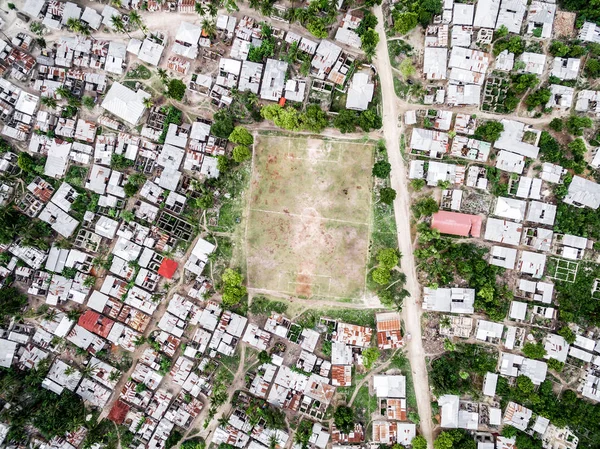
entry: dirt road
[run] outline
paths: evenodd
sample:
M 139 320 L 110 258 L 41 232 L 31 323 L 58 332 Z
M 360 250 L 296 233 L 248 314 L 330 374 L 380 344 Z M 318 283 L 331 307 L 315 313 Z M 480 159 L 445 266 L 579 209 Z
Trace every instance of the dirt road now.
M 412 338 L 407 343 L 407 353 L 412 371 L 422 434 L 427 440 L 429 448 L 433 448 L 433 432 L 428 375 L 421 338 L 421 309 L 417 301 L 420 296 L 420 289 L 417 279 L 410 229 L 410 197 L 408 189 L 405 165 L 400 152 L 400 137 L 402 130 L 398 120 L 398 112 L 394 88 L 392 70 L 389 57 L 385 31 L 383 26 L 384 18 L 380 6 L 375 6 L 375 13 L 378 20 L 377 31 L 381 39 L 377 48 L 375 64 L 378 70 L 381 84 L 383 107 L 383 129 L 390 163 L 392 167 L 391 176 L 391 185 L 398 192 L 394 205 L 398 236 L 399 248 L 402 254 L 402 269 L 407 277 L 406 287 L 411 296 L 405 300 L 402 313 L 405 324 L 406 333 L 411 334 Z

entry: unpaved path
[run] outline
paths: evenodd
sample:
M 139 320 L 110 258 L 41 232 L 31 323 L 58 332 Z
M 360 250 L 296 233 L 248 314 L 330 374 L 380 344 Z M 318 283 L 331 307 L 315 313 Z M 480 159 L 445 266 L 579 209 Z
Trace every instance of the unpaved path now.
M 428 375 L 422 342 L 421 325 L 421 309 L 418 303 L 420 295 L 420 289 L 417 278 L 410 228 L 410 196 L 408 189 L 405 165 L 401 155 L 399 143 L 402 129 L 398 122 L 398 112 L 394 87 L 392 69 L 390 62 L 385 31 L 383 25 L 385 23 L 381 7 L 377 5 L 374 10 L 378 20 L 377 31 L 381 38 L 377 49 L 375 65 L 378 69 L 381 85 L 383 108 L 383 126 L 389 161 L 392 167 L 391 176 L 391 185 L 398 193 L 394 205 L 394 209 L 397 227 L 399 248 L 403 256 L 401 263 L 402 269 L 407 277 L 406 287 L 411 296 L 405 299 L 402 314 L 405 324 L 406 333 L 412 335 L 411 339 L 406 339 L 407 355 L 411 366 L 420 421 L 421 433 L 426 438 L 429 448 L 433 448 L 433 432 Z

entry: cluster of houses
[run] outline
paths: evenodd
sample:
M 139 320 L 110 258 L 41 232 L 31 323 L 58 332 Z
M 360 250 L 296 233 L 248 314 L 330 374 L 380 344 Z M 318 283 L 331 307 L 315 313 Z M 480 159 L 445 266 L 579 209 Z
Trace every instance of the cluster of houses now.
M 556 426 L 543 416 L 534 414 L 532 410 L 514 402 L 508 402 L 503 415 L 499 403 L 495 398 L 495 394 L 498 374 L 487 373 L 483 387 L 483 398 L 481 402 L 462 400 L 458 395 L 444 395 L 438 398 L 438 404 L 440 408 L 441 427 L 445 429 L 465 429 L 473 432 L 478 449 L 516 449 L 516 438 L 500 436 L 497 431 L 499 426 L 510 426 L 541 439 L 543 449 L 549 449 L 561 448 L 566 449 L 576 449 L 578 445 L 578 438 L 567 428 L 561 428 Z
M 452 0 L 444 0 L 443 13 L 435 18 L 433 23 L 427 27 L 425 34 L 425 47 L 423 55 L 423 77 L 430 82 L 429 90 L 434 92 L 425 96 L 425 104 L 446 104 L 450 106 L 469 105 L 479 106 L 489 93 L 487 87 L 482 98 L 482 88 L 486 82 L 486 74 L 489 68 L 499 75 L 510 72 L 534 74 L 540 77 L 547 73 L 551 77 L 550 84 L 551 97 L 545 107 L 569 110 L 574 104 L 577 111 L 594 110 L 586 100 L 594 95 L 593 91 L 585 90 L 578 92 L 579 98 L 575 103 L 575 88 L 556 82 L 555 78 L 561 81 L 576 81 L 583 68 L 581 58 L 565 57 L 548 57 L 541 51 L 526 51 L 519 55 L 504 50 L 492 60 L 492 55 L 480 49 L 490 48 L 494 32 L 505 27 L 510 33 L 522 34 L 531 39 L 547 39 L 569 35 L 575 23 L 575 13 L 558 11 L 555 1 L 497 0 L 479 0 L 474 4 L 456 3 Z M 594 23 L 585 22 L 579 32 L 578 38 L 583 42 L 600 42 L 598 27 Z M 558 18 L 571 26 L 569 30 L 553 30 Z
M 511 351 L 519 349 L 526 341 L 526 325 L 550 330 L 557 319 L 557 309 L 554 303 L 554 280 L 573 282 L 580 263 L 592 247 L 593 242 L 585 237 L 554 232 L 557 208 L 550 200 L 551 185 L 562 183 L 567 171 L 562 167 L 548 163 L 540 164 L 539 170 L 525 169 L 526 160 L 536 160 L 539 152 L 538 144 L 540 131 L 517 121 L 506 119 L 501 121 L 505 129 L 493 145 L 497 152 L 494 162 L 499 172 L 509 172 L 507 196 L 490 196 L 486 169 L 492 145 L 472 138 L 477 119 L 460 113 L 455 116 L 449 111 L 439 110 L 434 117 L 429 117 L 431 128 L 413 128 L 410 143 L 411 152 L 419 158 L 410 161 L 409 179 L 426 179 L 428 186 L 438 186 L 440 182 L 444 183 L 440 210 L 432 215 L 431 227 L 443 234 L 476 239 L 489 248 L 489 263 L 506 269 L 515 283 L 514 298 L 510 304 L 509 318 L 515 325 L 506 325 L 461 316 L 452 318 L 452 327 L 441 329 L 443 335 L 468 338 L 474 335 L 477 340 L 498 344 Z M 559 335 L 549 334 L 543 338 L 548 357 L 564 363 L 569 356 L 577 364 L 582 364 L 589 369 L 583 381 L 583 395 L 595 400 L 600 399 L 596 390 L 600 360 L 593 335 L 577 335 L 578 340 L 570 346 Z M 432 289 L 425 287 L 423 305 L 425 310 L 471 316 L 474 312 L 475 290 L 466 288 L 444 288 Z M 600 205 L 600 186 L 594 182 L 579 176 L 574 176 L 563 201 L 568 204 L 597 210 Z M 532 372 L 534 385 L 545 379 L 546 368 L 544 363 L 526 360 L 517 355 L 512 360 L 508 354 L 503 361 L 502 374 L 511 376 Z M 406 112 L 405 123 L 417 125 L 417 111 Z M 465 160 L 465 166 L 439 161 L 443 157 Z
M 332 401 L 337 387 L 347 387 L 352 385 L 352 371 L 354 367 L 364 369 L 362 351 L 376 343 L 378 349 L 397 349 L 403 345 L 400 317 L 396 312 L 377 313 L 375 335 L 372 328 L 322 318 L 315 330 L 302 327 L 280 314 L 272 313 L 262 328 L 250 322 L 239 338 L 245 343 L 261 351 L 268 351 L 270 359 L 247 374 L 247 391 L 251 396 L 265 401 L 278 409 L 295 413 L 317 421 L 313 425 L 310 441 L 311 447 L 324 449 L 331 443 L 335 447 L 365 442 L 365 430 L 359 423 L 352 432 L 345 434 L 334 428 L 330 430 L 320 423 Z M 404 375 L 376 375 L 373 380 L 373 387 L 379 406 L 374 416 L 373 442 L 381 444 L 400 444 L 408 446 L 416 434 L 415 424 L 407 422 L 406 379 Z M 252 419 L 245 414 L 244 407 L 239 406 L 229 417 L 228 422 L 215 431 L 213 442 L 230 444 L 239 448 L 249 447 L 265 449 L 261 434 L 264 426 L 251 424 Z M 331 360 L 323 359 L 315 351 L 321 337 L 323 345 L 330 344 Z M 282 447 L 288 439 L 288 434 L 279 430 L 275 433 Z M 234 349 L 227 347 L 226 353 Z

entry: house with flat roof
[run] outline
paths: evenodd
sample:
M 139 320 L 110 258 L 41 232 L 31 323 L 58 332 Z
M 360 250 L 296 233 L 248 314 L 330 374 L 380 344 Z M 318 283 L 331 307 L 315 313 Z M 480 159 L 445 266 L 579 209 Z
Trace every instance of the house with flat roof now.
M 522 251 L 517 267 L 522 273 L 531 275 L 533 277 L 539 279 L 543 276 L 546 260 L 546 255 L 539 253 L 532 252 L 528 251 Z
M 475 290 L 463 288 L 439 288 L 435 289 L 424 286 L 423 299 L 423 308 L 426 310 L 441 312 L 446 312 L 462 314 L 470 314 L 474 313 Z
M 594 182 L 579 176 L 574 176 L 572 181 L 569 186 L 567 195 L 563 201 L 568 204 L 578 207 L 588 207 L 594 209 L 598 209 L 600 206 L 600 185 Z
M 509 245 L 517 246 L 520 244 L 523 228 L 522 224 L 490 217 L 487 219 L 484 239 Z
M 527 0 L 502 0 L 495 28 L 497 30 L 503 25 L 512 33 L 519 34 L 521 29 L 522 24 L 527 8 Z
M 525 157 L 521 155 L 510 152 L 511 151 L 500 150 L 497 155 L 496 160 L 496 168 L 500 169 L 500 170 L 518 174 L 522 174 L 525 166 Z
M 417 128 L 413 128 L 410 143 L 411 152 L 423 153 L 431 158 L 441 159 L 443 155 L 448 151 L 449 145 L 449 138 L 447 133 L 429 129 Z
M 501 0 L 479 0 L 476 5 L 476 9 L 474 18 L 473 22 L 473 26 L 477 28 L 493 28 L 495 27 Z
M 572 105 L 575 91 L 575 89 L 571 87 L 553 84 L 550 87 L 551 95 L 549 100 L 546 104 L 546 108 L 551 108 L 570 109 Z
M 581 58 L 567 58 L 555 57 L 553 61 L 551 72 L 551 76 L 554 76 L 562 80 L 573 80 L 577 79 L 578 75 L 581 65 Z
M 518 71 L 520 73 L 529 73 L 539 75 L 543 74 L 546 62 L 546 55 L 542 54 L 527 52 L 525 52 L 519 56 L 518 60 L 526 65 Z
M 262 99 L 272 101 L 279 101 L 283 94 L 288 66 L 288 62 L 271 59 L 267 59 L 261 85 L 260 96 Z
M 263 70 L 263 64 L 249 61 L 243 61 L 239 79 L 238 90 L 241 92 L 249 91 L 258 94 Z
M 447 68 L 448 52 L 447 48 L 426 47 L 424 50 L 423 65 L 423 72 L 427 80 L 445 80 L 447 76 Z
M 501 246 L 494 245 L 490 252 L 490 264 L 498 266 L 509 269 L 514 269 L 516 261 L 517 255 L 517 250 L 512 248 L 508 248 Z
M 553 204 L 538 202 L 540 201 L 531 201 L 527 212 L 526 221 L 537 223 L 550 226 L 554 224 L 556 215 L 557 206 Z
M 552 30 L 556 9 L 556 4 L 535 0 L 530 3 L 527 19 L 527 34 L 533 35 L 545 39 L 551 38 Z

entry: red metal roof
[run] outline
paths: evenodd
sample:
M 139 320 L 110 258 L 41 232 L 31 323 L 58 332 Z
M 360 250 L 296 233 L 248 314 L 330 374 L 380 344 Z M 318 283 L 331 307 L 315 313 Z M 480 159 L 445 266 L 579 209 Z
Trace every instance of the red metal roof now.
M 104 338 L 108 336 L 113 325 L 114 321 L 94 311 L 88 309 L 81 315 L 78 321 L 79 326 Z
M 117 424 L 121 424 L 125 421 L 126 416 L 130 409 L 130 406 L 121 400 L 117 400 L 114 404 L 112 408 L 109 413 L 108 418 L 109 419 Z
M 433 214 L 431 227 L 440 231 L 440 233 L 462 236 L 466 237 L 471 236 L 476 238 L 480 237 L 482 222 L 482 218 L 479 216 L 445 211 L 441 211 Z
M 165 258 L 162 262 L 158 271 L 158 274 L 166 278 L 171 279 L 177 270 L 178 264 L 173 260 Z

